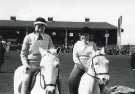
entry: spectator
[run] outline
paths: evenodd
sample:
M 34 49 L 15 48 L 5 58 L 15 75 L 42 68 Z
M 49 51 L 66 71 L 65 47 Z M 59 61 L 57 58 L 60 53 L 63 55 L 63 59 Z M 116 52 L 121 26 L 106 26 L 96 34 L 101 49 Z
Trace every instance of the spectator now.
M 6 56 L 8 57 L 10 54 L 10 50 L 11 42 L 7 42 L 6 51 Z
M 2 67 L 2 66 L 4 62 L 4 58 L 5 50 L 2 40 L 2 36 L 0 36 L 0 72 Z

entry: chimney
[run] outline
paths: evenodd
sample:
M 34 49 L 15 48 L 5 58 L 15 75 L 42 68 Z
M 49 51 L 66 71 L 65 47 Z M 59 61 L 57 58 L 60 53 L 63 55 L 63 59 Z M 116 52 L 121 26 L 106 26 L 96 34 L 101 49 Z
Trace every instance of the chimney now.
M 53 17 L 48 17 L 48 21 L 53 21 Z
M 89 18 L 85 18 L 85 22 L 89 22 L 91 20 Z
M 10 20 L 16 21 L 16 16 L 12 16 L 11 15 Z

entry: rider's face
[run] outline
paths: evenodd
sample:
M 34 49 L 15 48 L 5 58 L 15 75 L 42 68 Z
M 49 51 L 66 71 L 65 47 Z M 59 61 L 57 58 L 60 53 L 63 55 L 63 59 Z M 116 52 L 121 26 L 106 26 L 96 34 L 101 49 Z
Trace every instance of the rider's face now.
M 82 35 L 80 38 L 80 40 L 85 41 L 89 41 L 89 36 Z
M 44 31 L 46 27 L 44 24 L 38 24 L 36 25 L 35 26 L 35 31 L 39 33 L 45 32 Z
M 81 36 L 80 39 L 81 40 L 85 40 L 85 36 Z

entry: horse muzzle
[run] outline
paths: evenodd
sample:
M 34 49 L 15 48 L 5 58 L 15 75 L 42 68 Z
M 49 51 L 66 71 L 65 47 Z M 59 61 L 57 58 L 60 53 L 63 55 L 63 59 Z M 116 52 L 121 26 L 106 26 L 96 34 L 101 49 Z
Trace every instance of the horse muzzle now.
M 46 94 L 55 94 L 55 87 L 53 86 L 50 86 L 46 87 Z
M 103 79 L 99 79 L 99 84 L 102 85 L 107 85 L 109 80 L 108 79 L 102 78 Z

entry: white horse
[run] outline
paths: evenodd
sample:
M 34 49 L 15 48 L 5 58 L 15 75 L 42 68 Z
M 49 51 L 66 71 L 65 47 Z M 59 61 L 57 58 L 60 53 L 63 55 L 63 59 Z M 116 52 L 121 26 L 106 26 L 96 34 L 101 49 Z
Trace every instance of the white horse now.
M 104 49 L 100 50 L 94 53 L 94 56 L 89 60 L 90 66 L 89 66 L 87 71 L 83 74 L 82 78 L 81 78 L 79 86 L 78 91 L 79 94 L 101 94 L 102 92 L 102 90 L 109 80 L 109 61 L 106 57 L 104 51 Z
M 40 66 L 41 66 L 40 70 L 41 70 L 36 76 L 36 80 L 34 85 L 32 89 L 31 90 L 30 94 L 59 94 L 58 86 L 57 82 L 59 73 L 58 70 L 59 72 L 59 58 L 57 57 L 59 49 L 55 50 L 57 49 L 51 49 L 47 51 L 41 48 L 39 48 L 39 50 L 41 54 L 42 58 L 41 59 Z M 20 92 L 21 88 L 21 84 L 23 79 L 24 70 L 24 66 L 22 66 L 18 67 L 15 71 L 14 76 L 14 94 L 21 94 Z

